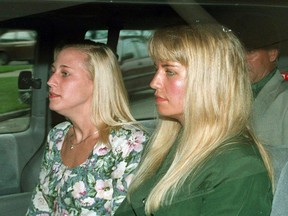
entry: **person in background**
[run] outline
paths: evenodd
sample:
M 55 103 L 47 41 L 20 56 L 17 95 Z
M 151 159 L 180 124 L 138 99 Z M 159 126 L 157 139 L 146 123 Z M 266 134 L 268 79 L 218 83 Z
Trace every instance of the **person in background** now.
M 132 116 L 128 107 L 128 101 L 117 59 L 114 54 L 106 45 L 89 41 L 80 42 L 67 44 L 56 50 L 51 76 L 48 81 L 49 91 L 50 109 L 66 117 L 67 121 L 58 124 L 49 132 L 38 184 L 33 194 L 31 204 L 26 215 L 112 215 L 126 196 L 127 189 L 133 176 L 133 172 L 137 166 L 144 146 L 147 140 L 147 136 Z
M 249 67 L 249 76 L 252 83 L 252 87 L 254 98 L 252 121 L 252 126 L 256 134 L 271 156 L 274 172 L 275 185 L 277 185 L 281 170 L 288 159 L 288 135 L 287 131 L 288 125 L 288 81 L 284 79 L 277 65 L 280 51 L 280 42 L 281 40 L 278 28 L 271 17 L 251 15 L 240 18 L 235 31 L 246 50 L 246 56 Z
M 156 72 L 150 85 L 155 91 L 156 104 L 159 115 L 159 124 L 144 153 L 134 179 L 129 187 L 127 197 L 116 211 L 115 215 L 155 215 L 171 216 L 180 215 L 201 216 L 211 215 L 215 216 L 248 215 L 269 215 L 271 210 L 273 183 L 273 172 L 268 155 L 249 127 L 250 114 L 253 100 L 251 87 L 248 75 L 248 69 L 243 48 L 236 36 L 228 28 L 215 24 L 196 24 L 194 25 L 168 27 L 156 31 L 150 41 L 149 46 L 150 55 L 156 65 Z

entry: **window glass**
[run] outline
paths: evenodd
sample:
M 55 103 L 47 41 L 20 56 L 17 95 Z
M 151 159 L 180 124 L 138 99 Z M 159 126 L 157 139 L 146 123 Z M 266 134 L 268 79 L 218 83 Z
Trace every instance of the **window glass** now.
M 144 41 L 142 40 L 137 40 L 139 41 L 135 41 L 135 44 L 138 50 L 139 56 L 140 57 L 144 57 L 148 56 L 147 44 L 142 42 Z
M 134 60 L 135 58 L 139 58 L 139 54 L 137 48 L 137 40 L 136 40 L 132 38 L 127 38 L 123 37 L 120 42 L 117 49 L 117 52 L 119 56 L 119 61 L 122 62 L 126 60 Z
M 21 71 L 26 71 L 32 75 L 36 40 L 36 33 L 35 31 L 19 29 L 0 29 L 0 99 L 1 103 L 0 110 L 0 133 L 7 133 L 23 131 L 28 128 L 30 120 L 31 98 L 32 92 L 30 88 L 24 89 L 19 88 L 18 83 L 18 78 Z
M 153 118 L 155 114 L 153 91 L 150 87 L 149 84 L 153 77 L 155 69 L 154 64 L 148 55 L 147 47 L 149 38 L 153 32 L 153 30 L 121 30 L 119 38 L 117 48 L 117 54 L 123 77 L 126 88 L 129 96 L 132 112 L 135 118 L 139 120 Z M 107 43 L 108 30 L 90 30 L 86 34 L 84 38 L 99 42 Z
M 85 39 L 91 40 L 97 42 L 107 43 L 108 34 L 108 30 L 90 30 L 88 31 L 87 31 L 85 35 Z

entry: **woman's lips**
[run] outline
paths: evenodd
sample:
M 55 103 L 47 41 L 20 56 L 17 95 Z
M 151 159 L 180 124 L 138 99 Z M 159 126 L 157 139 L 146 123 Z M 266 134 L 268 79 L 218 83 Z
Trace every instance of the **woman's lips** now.
M 49 99 L 51 99 L 59 97 L 60 96 L 52 92 L 50 92 L 49 95 Z
M 155 99 L 157 104 L 160 103 L 167 102 L 167 99 L 164 98 L 159 96 L 156 96 Z

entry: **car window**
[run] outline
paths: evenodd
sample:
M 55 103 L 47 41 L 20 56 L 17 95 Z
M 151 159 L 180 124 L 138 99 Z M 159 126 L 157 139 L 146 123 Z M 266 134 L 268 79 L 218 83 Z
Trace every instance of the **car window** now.
M 132 112 L 135 118 L 139 120 L 148 119 L 154 118 L 156 113 L 155 110 L 153 98 L 153 91 L 150 87 L 149 84 L 153 77 L 154 73 L 154 65 L 152 61 L 148 55 L 148 51 L 147 47 L 149 38 L 153 32 L 153 30 L 121 30 L 119 36 L 117 47 L 117 54 L 123 77 L 126 88 L 129 96 Z M 107 43 L 108 30 L 88 30 L 85 35 L 85 39 L 89 39 L 94 41 L 99 42 Z
M 148 56 L 147 44 L 146 41 L 144 43 L 143 40 L 139 40 L 139 38 L 137 42 L 137 40 L 135 41 L 134 42 L 136 46 L 138 51 L 139 57 L 144 57 Z
M 0 42 L 10 42 L 27 41 L 34 41 L 35 39 L 35 33 L 33 31 L 17 30 L 8 31 L 10 30 L 6 31 L 8 32 L 3 33 L 0 37 Z
M 117 52 L 118 54 L 119 52 L 120 57 L 120 61 L 130 60 L 132 59 L 139 58 L 139 53 L 137 49 L 137 41 L 139 40 L 132 38 L 126 38 L 128 39 L 124 39 L 119 43 L 122 43 L 120 48 L 118 45 Z
M 85 39 L 91 40 L 97 42 L 101 42 L 106 44 L 107 42 L 108 34 L 108 30 L 88 30 L 85 35 Z
M 18 78 L 21 71 L 25 71 L 29 74 L 32 74 L 33 68 L 36 31 L 24 30 L 0 29 L 0 99 L 1 103 L 0 110 L 0 133 L 18 132 L 27 129 L 29 125 L 30 117 L 32 94 L 31 88 L 24 89 L 19 88 Z

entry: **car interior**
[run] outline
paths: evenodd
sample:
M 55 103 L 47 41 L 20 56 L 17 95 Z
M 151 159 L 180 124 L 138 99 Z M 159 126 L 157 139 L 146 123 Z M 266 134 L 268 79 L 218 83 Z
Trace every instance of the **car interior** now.
M 0 2 L 0 35 L 9 30 L 32 31 L 34 36 L 33 51 L 32 59 L 19 58 L 8 55 L 7 48 L 3 49 L 0 40 L 0 81 L 2 86 L 11 82 L 11 88 L 5 87 L 0 94 L 0 99 L 3 103 L 0 113 L 0 215 L 24 215 L 28 207 L 33 189 L 38 180 L 40 165 L 48 131 L 57 124 L 65 120 L 65 118 L 49 110 L 47 96 L 48 88 L 46 83 L 49 77 L 54 49 L 59 43 L 72 40 L 87 39 L 107 43 L 119 58 L 124 80 L 129 96 L 132 114 L 152 134 L 157 122 L 157 113 L 154 103 L 153 92 L 149 85 L 155 71 L 153 63 L 147 54 L 147 44 L 150 36 L 154 30 L 163 27 L 173 25 L 201 23 L 219 23 L 232 29 L 239 17 L 245 19 L 246 14 L 261 14 L 270 17 L 278 27 L 280 31 L 281 48 L 279 60 L 279 68 L 284 73 L 288 71 L 288 29 L 286 24 L 288 16 L 288 2 L 279 0 L 269 1 L 259 0 L 255 1 L 233 0 L 227 1 L 187 0 L 181 1 L 171 0 L 137 0 L 133 1 L 117 0 L 112 1 L 106 0 L 99 1 L 73 0 L 61 1 L 53 0 L 38 1 L 34 0 L 20 1 L 13 1 L 5 0 Z M 5 107 L 13 99 L 17 103 L 14 108 Z M 4 56 L 7 62 L 1 61 Z M 11 72 L 10 67 L 16 68 Z M 29 54 L 24 49 L 23 53 Z M 13 96 L 9 95 L 13 90 Z M 25 49 L 26 45 L 21 44 Z

